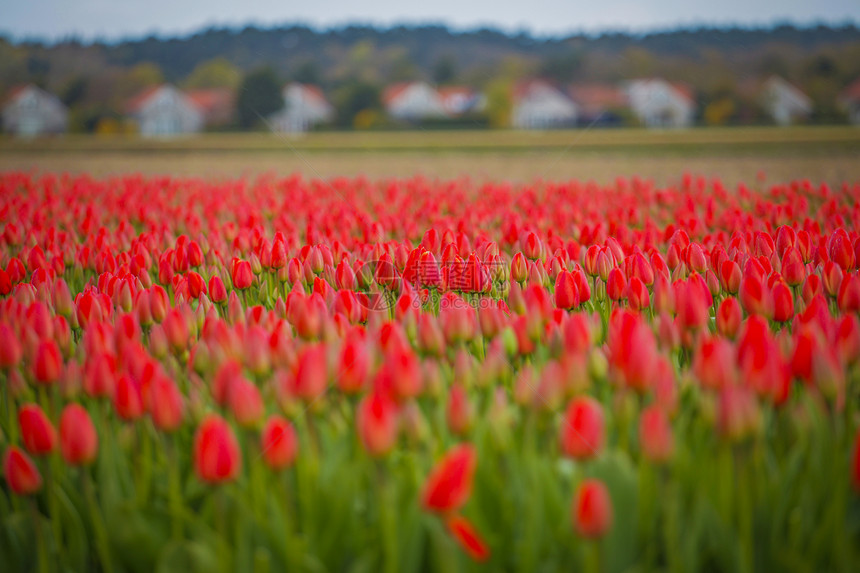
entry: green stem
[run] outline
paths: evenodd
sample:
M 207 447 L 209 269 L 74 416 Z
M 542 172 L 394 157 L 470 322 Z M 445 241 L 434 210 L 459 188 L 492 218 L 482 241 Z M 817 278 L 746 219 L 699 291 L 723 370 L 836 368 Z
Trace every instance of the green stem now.
M 393 513 L 394 505 L 391 493 L 391 484 L 387 479 L 384 468 L 381 462 L 376 463 L 376 482 L 380 516 L 380 524 L 383 552 L 383 572 L 388 573 L 397 573 L 399 564 L 396 524 Z
M 175 442 L 171 436 L 165 436 L 165 448 L 167 453 L 168 467 L 168 478 L 169 512 L 171 516 L 171 534 L 173 539 L 178 541 L 183 539 L 182 514 L 181 481 L 179 463 Z
M 37 541 L 38 561 L 38 569 L 39 573 L 47 573 L 49 570 L 49 562 L 47 549 L 42 524 L 42 517 L 38 509 L 35 498 L 30 498 L 29 504 Z
M 102 568 L 106 573 L 112 573 L 113 567 L 108 541 L 106 528 L 101 511 L 96 499 L 95 488 L 92 478 L 87 468 L 83 468 L 84 478 L 84 487 L 92 523 L 94 533 L 96 540 L 96 548 Z

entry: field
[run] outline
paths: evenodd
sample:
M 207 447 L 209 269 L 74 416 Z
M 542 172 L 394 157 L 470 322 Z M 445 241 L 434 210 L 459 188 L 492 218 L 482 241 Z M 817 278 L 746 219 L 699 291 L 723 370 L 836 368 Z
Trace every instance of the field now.
M 214 134 L 169 140 L 144 140 L 126 137 L 68 136 L 60 139 L 25 142 L 0 138 L 0 170 L 18 169 L 86 173 L 99 176 L 137 171 L 148 174 L 201 175 L 228 177 L 266 173 L 288 174 L 299 171 L 310 177 L 354 176 L 383 177 L 406 177 L 418 174 L 449 179 L 467 175 L 480 180 L 502 179 L 523 182 L 540 178 L 551 180 L 574 178 L 607 182 L 619 175 L 640 175 L 662 184 L 675 179 L 684 171 L 722 179 L 729 184 L 756 179 L 762 171 L 772 182 L 803 178 L 834 182 L 860 178 L 860 129 L 849 127 L 801 127 L 793 128 L 735 128 L 674 131 L 618 130 L 588 130 L 533 132 L 499 131 L 451 131 L 339 133 L 315 133 L 299 137 L 268 134 Z
M 75 137 L 0 144 L 0 565 L 5 571 L 446 573 L 460 571 L 715 572 L 860 571 L 860 130 L 837 128 L 734 130 L 315 134 L 296 139 L 262 135 L 210 135 L 171 141 Z

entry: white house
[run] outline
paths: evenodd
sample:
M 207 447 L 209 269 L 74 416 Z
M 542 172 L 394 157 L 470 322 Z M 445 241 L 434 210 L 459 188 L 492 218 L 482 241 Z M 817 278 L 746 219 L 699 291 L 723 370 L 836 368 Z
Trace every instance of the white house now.
M 67 126 L 67 109 L 57 97 L 33 85 L 27 85 L 13 90 L 2 110 L 3 127 L 5 132 L 27 137 L 45 134 L 54 134 L 66 132 Z
M 860 125 L 860 77 L 846 87 L 841 93 L 839 97 L 839 103 L 848 115 L 849 122 L 855 125 Z
M 771 76 L 764 84 L 760 97 L 762 105 L 772 118 L 776 124 L 785 126 L 808 118 L 812 111 L 812 103 L 809 97 L 797 88 L 779 76 Z
M 334 119 L 335 111 L 333 107 L 326 99 L 323 93 L 317 86 L 298 83 L 291 83 L 283 88 L 284 108 L 271 116 L 270 120 L 273 130 L 283 132 L 303 132 L 318 124 L 330 122 Z
M 578 106 L 563 93 L 547 82 L 540 80 L 531 80 L 516 85 L 513 93 L 511 125 L 515 128 L 524 129 L 542 129 L 574 125 L 578 116 Z
M 144 136 L 168 136 L 200 132 L 204 125 L 204 113 L 186 94 L 170 84 L 164 84 L 149 89 L 132 99 L 127 106 L 127 112 L 138 124 L 140 134 Z
M 695 103 L 689 89 L 679 84 L 673 84 L 665 80 L 657 78 L 631 80 L 624 87 L 631 110 L 646 127 L 677 128 L 690 126 L 693 121 L 695 110 Z
M 424 119 L 443 118 L 448 116 L 442 98 L 439 93 L 434 87 L 423 81 L 417 81 L 406 83 L 396 84 L 388 87 L 383 94 L 383 102 L 389 116 L 395 119 L 407 121 L 416 121 Z

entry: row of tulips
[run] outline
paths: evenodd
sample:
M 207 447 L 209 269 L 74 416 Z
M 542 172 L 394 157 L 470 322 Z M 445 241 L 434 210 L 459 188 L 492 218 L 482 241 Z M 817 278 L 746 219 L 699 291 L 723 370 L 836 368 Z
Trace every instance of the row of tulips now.
M 860 562 L 860 274 L 860 183 L 833 188 L 801 181 L 759 189 L 686 175 L 663 189 L 638 178 L 611 183 L 475 184 L 469 181 L 267 178 L 221 182 L 133 176 L 109 179 L 0 173 L 0 364 L 3 485 L 0 495 L 0 559 L 14 570 L 435 571 L 474 570 L 853 570 Z

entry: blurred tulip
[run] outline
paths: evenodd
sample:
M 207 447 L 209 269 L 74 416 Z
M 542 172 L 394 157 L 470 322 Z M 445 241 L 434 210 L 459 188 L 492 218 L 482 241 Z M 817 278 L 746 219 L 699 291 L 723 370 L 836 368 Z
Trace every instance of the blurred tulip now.
M 490 549 L 474 527 L 468 520 L 459 515 L 455 515 L 447 519 L 446 525 L 450 534 L 474 561 L 483 562 L 489 558 L 490 554 Z
M 430 511 L 445 514 L 458 510 L 467 502 L 471 494 L 473 480 L 477 462 L 475 448 L 468 443 L 455 446 L 449 450 L 433 469 L 424 484 L 421 496 L 423 509 Z
M 604 439 L 604 418 L 602 408 L 598 402 L 588 397 L 577 397 L 570 402 L 560 427 L 560 442 L 562 453 L 567 456 L 582 460 L 589 459 L 597 455 L 602 448 Z
M 83 466 L 90 465 L 95 459 L 97 455 L 99 442 L 96 430 L 88 413 L 83 407 L 78 404 L 73 403 L 66 406 L 62 413 L 59 426 L 60 444 L 61 453 L 66 463 L 76 466 Z
M 267 466 L 275 472 L 289 467 L 293 464 L 298 452 L 299 444 L 295 429 L 291 423 L 280 416 L 274 415 L 269 418 L 263 428 L 261 435 L 261 447 L 263 459 Z
M 394 402 L 379 392 L 374 391 L 364 397 L 359 404 L 356 413 L 356 421 L 358 434 L 366 451 L 373 457 L 379 457 L 388 453 L 395 445 L 398 434 L 398 422 L 397 407 Z
M 242 460 L 238 442 L 230 426 L 221 418 L 215 415 L 209 415 L 202 421 L 195 434 L 193 448 L 193 460 L 196 474 L 201 481 L 215 485 L 236 479 L 241 471 Z
M 572 519 L 574 528 L 579 535 L 587 539 L 595 539 L 600 538 L 607 534 L 613 525 L 613 509 L 609 492 L 603 482 L 593 479 L 585 479 L 578 487 L 572 506 Z
M 32 454 L 38 456 L 47 455 L 55 449 L 57 441 L 57 435 L 53 425 L 39 406 L 35 404 L 25 404 L 18 409 L 18 420 L 21 432 L 22 440 L 26 449 Z
M 15 446 L 9 446 L 6 451 L 3 462 L 3 472 L 10 489 L 17 495 L 23 496 L 37 493 L 42 487 L 42 477 L 37 467 L 27 454 Z

